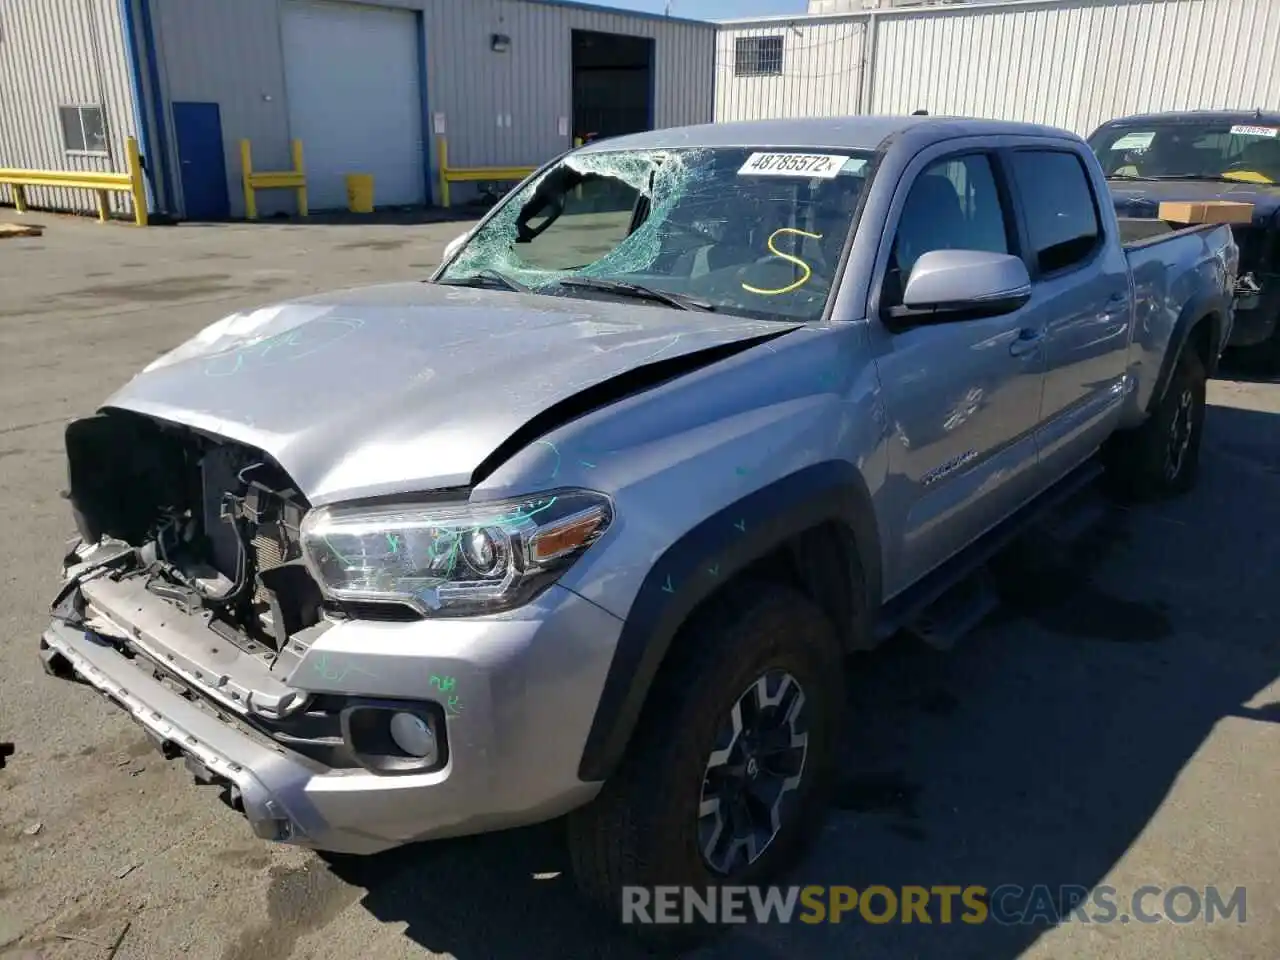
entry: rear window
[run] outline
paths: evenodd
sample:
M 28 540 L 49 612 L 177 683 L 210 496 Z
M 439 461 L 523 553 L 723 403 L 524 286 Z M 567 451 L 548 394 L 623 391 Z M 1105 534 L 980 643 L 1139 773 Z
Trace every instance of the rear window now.
M 1089 142 L 1108 177 L 1119 179 L 1193 179 L 1272 183 L 1280 182 L 1280 126 L 1260 121 L 1250 123 L 1214 122 L 1183 122 L 1107 128 L 1096 133 Z
M 1093 191 L 1081 159 L 1073 153 L 1060 151 L 1026 150 L 1013 153 L 1012 172 L 1024 207 L 1031 249 L 1041 273 L 1051 273 L 1070 268 L 1088 259 L 1099 243 L 1101 232 Z

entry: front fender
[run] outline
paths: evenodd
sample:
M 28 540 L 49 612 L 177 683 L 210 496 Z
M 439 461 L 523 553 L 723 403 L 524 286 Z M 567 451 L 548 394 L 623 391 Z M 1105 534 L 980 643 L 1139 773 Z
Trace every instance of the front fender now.
M 868 488 L 857 468 L 847 461 L 826 461 L 798 470 L 747 495 L 697 524 L 661 554 L 645 576 L 626 617 L 578 769 L 583 781 L 603 781 L 617 768 L 637 723 L 649 692 L 676 634 L 691 612 L 729 579 L 798 534 L 833 520 L 851 532 L 862 570 L 867 609 L 874 609 L 881 592 L 880 545 Z

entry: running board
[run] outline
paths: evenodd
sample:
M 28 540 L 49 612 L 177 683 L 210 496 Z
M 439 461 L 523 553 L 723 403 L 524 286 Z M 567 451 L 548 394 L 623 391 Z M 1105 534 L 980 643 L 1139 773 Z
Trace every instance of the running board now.
M 985 568 L 980 568 L 946 591 L 903 629 L 934 648 L 945 651 L 951 649 L 957 641 L 971 631 L 996 610 L 1000 603 L 999 596 L 991 582 L 991 577 Z
M 915 585 L 885 604 L 877 621 L 874 635 L 877 643 L 906 628 L 934 646 L 943 641 L 949 647 L 963 634 L 956 631 L 971 629 L 995 608 L 982 609 L 988 601 L 982 599 L 983 588 L 966 584 L 993 557 L 1053 510 L 1067 503 L 1101 477 L 1104 467 L 1095 457 L 1086 462 L 1015 513 L 979 540 L 944 563 Z M 972 589 L 977 595 L 974 599 L 964 600 L 961 593 Z M 986 575 L 981 578 L 986 590 L 995 594 Z M 963 592 L 948 597 L 955 589 Z

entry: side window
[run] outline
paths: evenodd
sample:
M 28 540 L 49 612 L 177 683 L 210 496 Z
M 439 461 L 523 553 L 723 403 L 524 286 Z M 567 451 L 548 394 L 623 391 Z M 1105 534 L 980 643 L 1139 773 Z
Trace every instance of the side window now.
M 984 154 L 970 154 L 936 161 L 921 172 L 910 189 L 901 212 L 885 286 L 884 307 L 900 305 L 903 290 L 912 268 L 922 254 L 939 249 L 958 249 L 1010 253 L 1011 246 L 1006 227 L 1005 212 L 989 157 Z
M 1081 160 L 1073 153 L 1061 151 L 1022 150 L 1012 154 L 1012 171 L 1025 212 L 1031 252 L 1041 272 L 1048 273 L 1067 269 L 1088 259 L 1098 244 L 1102 233 L 1092 188 Z

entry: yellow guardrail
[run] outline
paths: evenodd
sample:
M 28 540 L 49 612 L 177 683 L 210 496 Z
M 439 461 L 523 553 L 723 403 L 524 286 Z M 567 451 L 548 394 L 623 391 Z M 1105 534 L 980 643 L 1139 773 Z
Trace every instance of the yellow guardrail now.
M 447 208 L 451 206 L 450 184 L 456 182 L 487 182 L 522 181 L 536 170 L 536 166 L 520 167 L 478 167 L 462 168 L 449 166 L 447 142 L 446 137 L 440 136 L 437 140 L 437 160 L 439 172 L 439 193 L 441 205 Z
M 126 140 L 126 173 L 84 171 L 36 170 L 0 168 L 0 184 L 8 184 L 12 190 L 15 208 L 18 213 L 26 213 L 28 208 L 25 191 L 26 187 L 40 187 L 86 189 L 95 192 L 99 219 L 105 223 L 109 218 L 108 192 L 128 192 L 132 198 L 135 223 L 140 226 L 148 225 L 148 210 L 139 149 L 135 138 L 129 136 Z
M 242 165 L 242 178 L 246 218 L 250 220 L 257 219 L 256 191 L 270 189 L 291 189 L 296 191 L 298 216 L 308 216 L 307 188 L 304 168 L 302 142 L 296 139 L 291 141 L 292 170 L 282 171 L 257 172 L 253 170 L 250 140 L 240 140 L 240 149 Z

